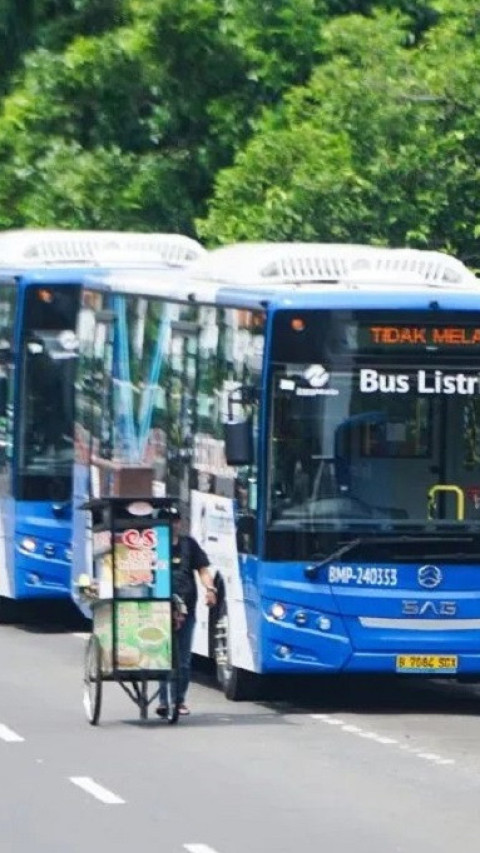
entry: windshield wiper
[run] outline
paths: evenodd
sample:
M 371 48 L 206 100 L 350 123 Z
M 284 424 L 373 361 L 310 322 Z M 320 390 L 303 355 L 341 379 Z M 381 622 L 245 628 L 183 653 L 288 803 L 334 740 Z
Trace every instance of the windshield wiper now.
M 305 567 L 304 573 L 307 578 L 311 580 L 315 579 L 322 568 L 333 560 L 338 560 L 358 546 L 362 544 L 367 540 L 363 538 L 357 538 L 352 540 L 334 551 L 326 557 L 319 563 Z

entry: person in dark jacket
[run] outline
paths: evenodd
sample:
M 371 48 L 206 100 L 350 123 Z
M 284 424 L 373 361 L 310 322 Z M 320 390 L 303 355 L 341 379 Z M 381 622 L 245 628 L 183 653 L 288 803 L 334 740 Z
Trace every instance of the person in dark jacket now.
M 186 611 L 177 622 L 176 638 L 178 654 L 178 693 L 179 713 L 187 716 L 190 712 L 185 702 L 191 674 L 191 661 L 193 634 L 195 625 L 195 611 L 197 600 L 197 587 L 195 574 L 197 574 L 205 590 L 205 600 L 208 607 L 216 605 L 217 595 L 212 576 L 209 569 L 210 564 L 206 553 L 192 536 L 181 534 L 181 517 L 179 511 L 174 509 L 175 516 L 172 525 L 172 573 L 173 593 L 183 601 Z M 164 689 L 164 684 L 160 682 L 160 704 L 157 709 L 157 715 L 164 716 L 166 712 Z

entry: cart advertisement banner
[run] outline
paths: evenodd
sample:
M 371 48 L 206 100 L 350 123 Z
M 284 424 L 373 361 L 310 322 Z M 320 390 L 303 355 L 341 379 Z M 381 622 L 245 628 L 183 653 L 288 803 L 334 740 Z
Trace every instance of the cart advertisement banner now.
M 99 598 L 113 598 L 113 564 L 115 568 L 115 597 L 144 599 L 153 598 L 171 598 L 170 567 L 170 530 L 168 525 L 164 524 L 141 529 L 132 527 L 114 534 L 114 554 L 112 563 L 112 551 L 102 554 L 100 546 L 104 544 L 104 552 L 107 551 L 106 543 L 110 541 L 110 533 L 106 531 L 96 535 L 97 539 L 94 543 L 98 555 L 95 560 L 95 577 L 98 582 Z
M 115 592 L 117 596 L 132 598 L 166 598 L 170 597 L 170 533 L 168 525 L 158 525 L 143 529 L 131 528 L 115 533 L 114 540 Z
M 115 669 L 136 671 L 141 670 L 172 670 L 172 631 L 170 601 L 117 601 L 97 604 L 94 611 L 94 631 L 99 640 L 102 653 L 102 672 L 107 675 Z M 116 621 L 117 651 L 115 661 L 113 654 L 113 621 L 114 617 Z

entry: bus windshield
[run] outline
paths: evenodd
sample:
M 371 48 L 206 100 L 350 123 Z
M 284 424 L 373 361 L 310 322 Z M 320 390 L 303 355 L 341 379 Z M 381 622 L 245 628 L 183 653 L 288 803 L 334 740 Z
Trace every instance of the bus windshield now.
M 20 421 L 18 464 L 18 498 L 26 500 L 66 500 L 71 497 L 73 456 L 73 416 L 75 371 L 78 352 L 77 340 L 74 330 L 74 320 L 78 298 L 77 288 L 72 287 L 29 290 L 27 294 L 25 331 L 22 348 L 22 396 L 23 402 Z
M 406 350 L 396 347 L 392 356 L 385 352 L 385 341 L 376 325 L 376 335 L 384 350 L 367 352 L 360 346 L 341 346 L 313 362 L 277 362 L 272 365 L 271 382 L 270 476 L 268 518 L 270 530 L 383 530 L 413 527 L 417 531 L 433 529 L 456 531 L 480 524 L 480 359 L 472 346 L 467 358 L 459 359 L 459 349 L 447 354 L 445 346 L 432 347 L 416 345 Z M 354 341 L 362 340 L 357 328 Z

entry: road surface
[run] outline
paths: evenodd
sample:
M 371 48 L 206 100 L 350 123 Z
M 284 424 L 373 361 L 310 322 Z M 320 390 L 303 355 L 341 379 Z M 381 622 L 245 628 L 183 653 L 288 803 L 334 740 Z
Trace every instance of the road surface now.
M 53 627 L 30 625 L 0 625 L 0 853 L 141 853 L 291 853 L 295 851 L 334 851 L 338 853 L 477 853 L 480 848 L 480 692 L 475 688 L 446 683 L 351 681 L 338 682 L 273 684 L 262 702 L 229 703 L 219 691 L 205 666 L 196 673 L 189 699 L 193 714 L 172 727 L 154 718 L 142 724 L 135 706 L 116 684 L 105 684 L 100 726 L 89 727 L 82 708 L 82 660 L 85 636 L 61 624 Z

